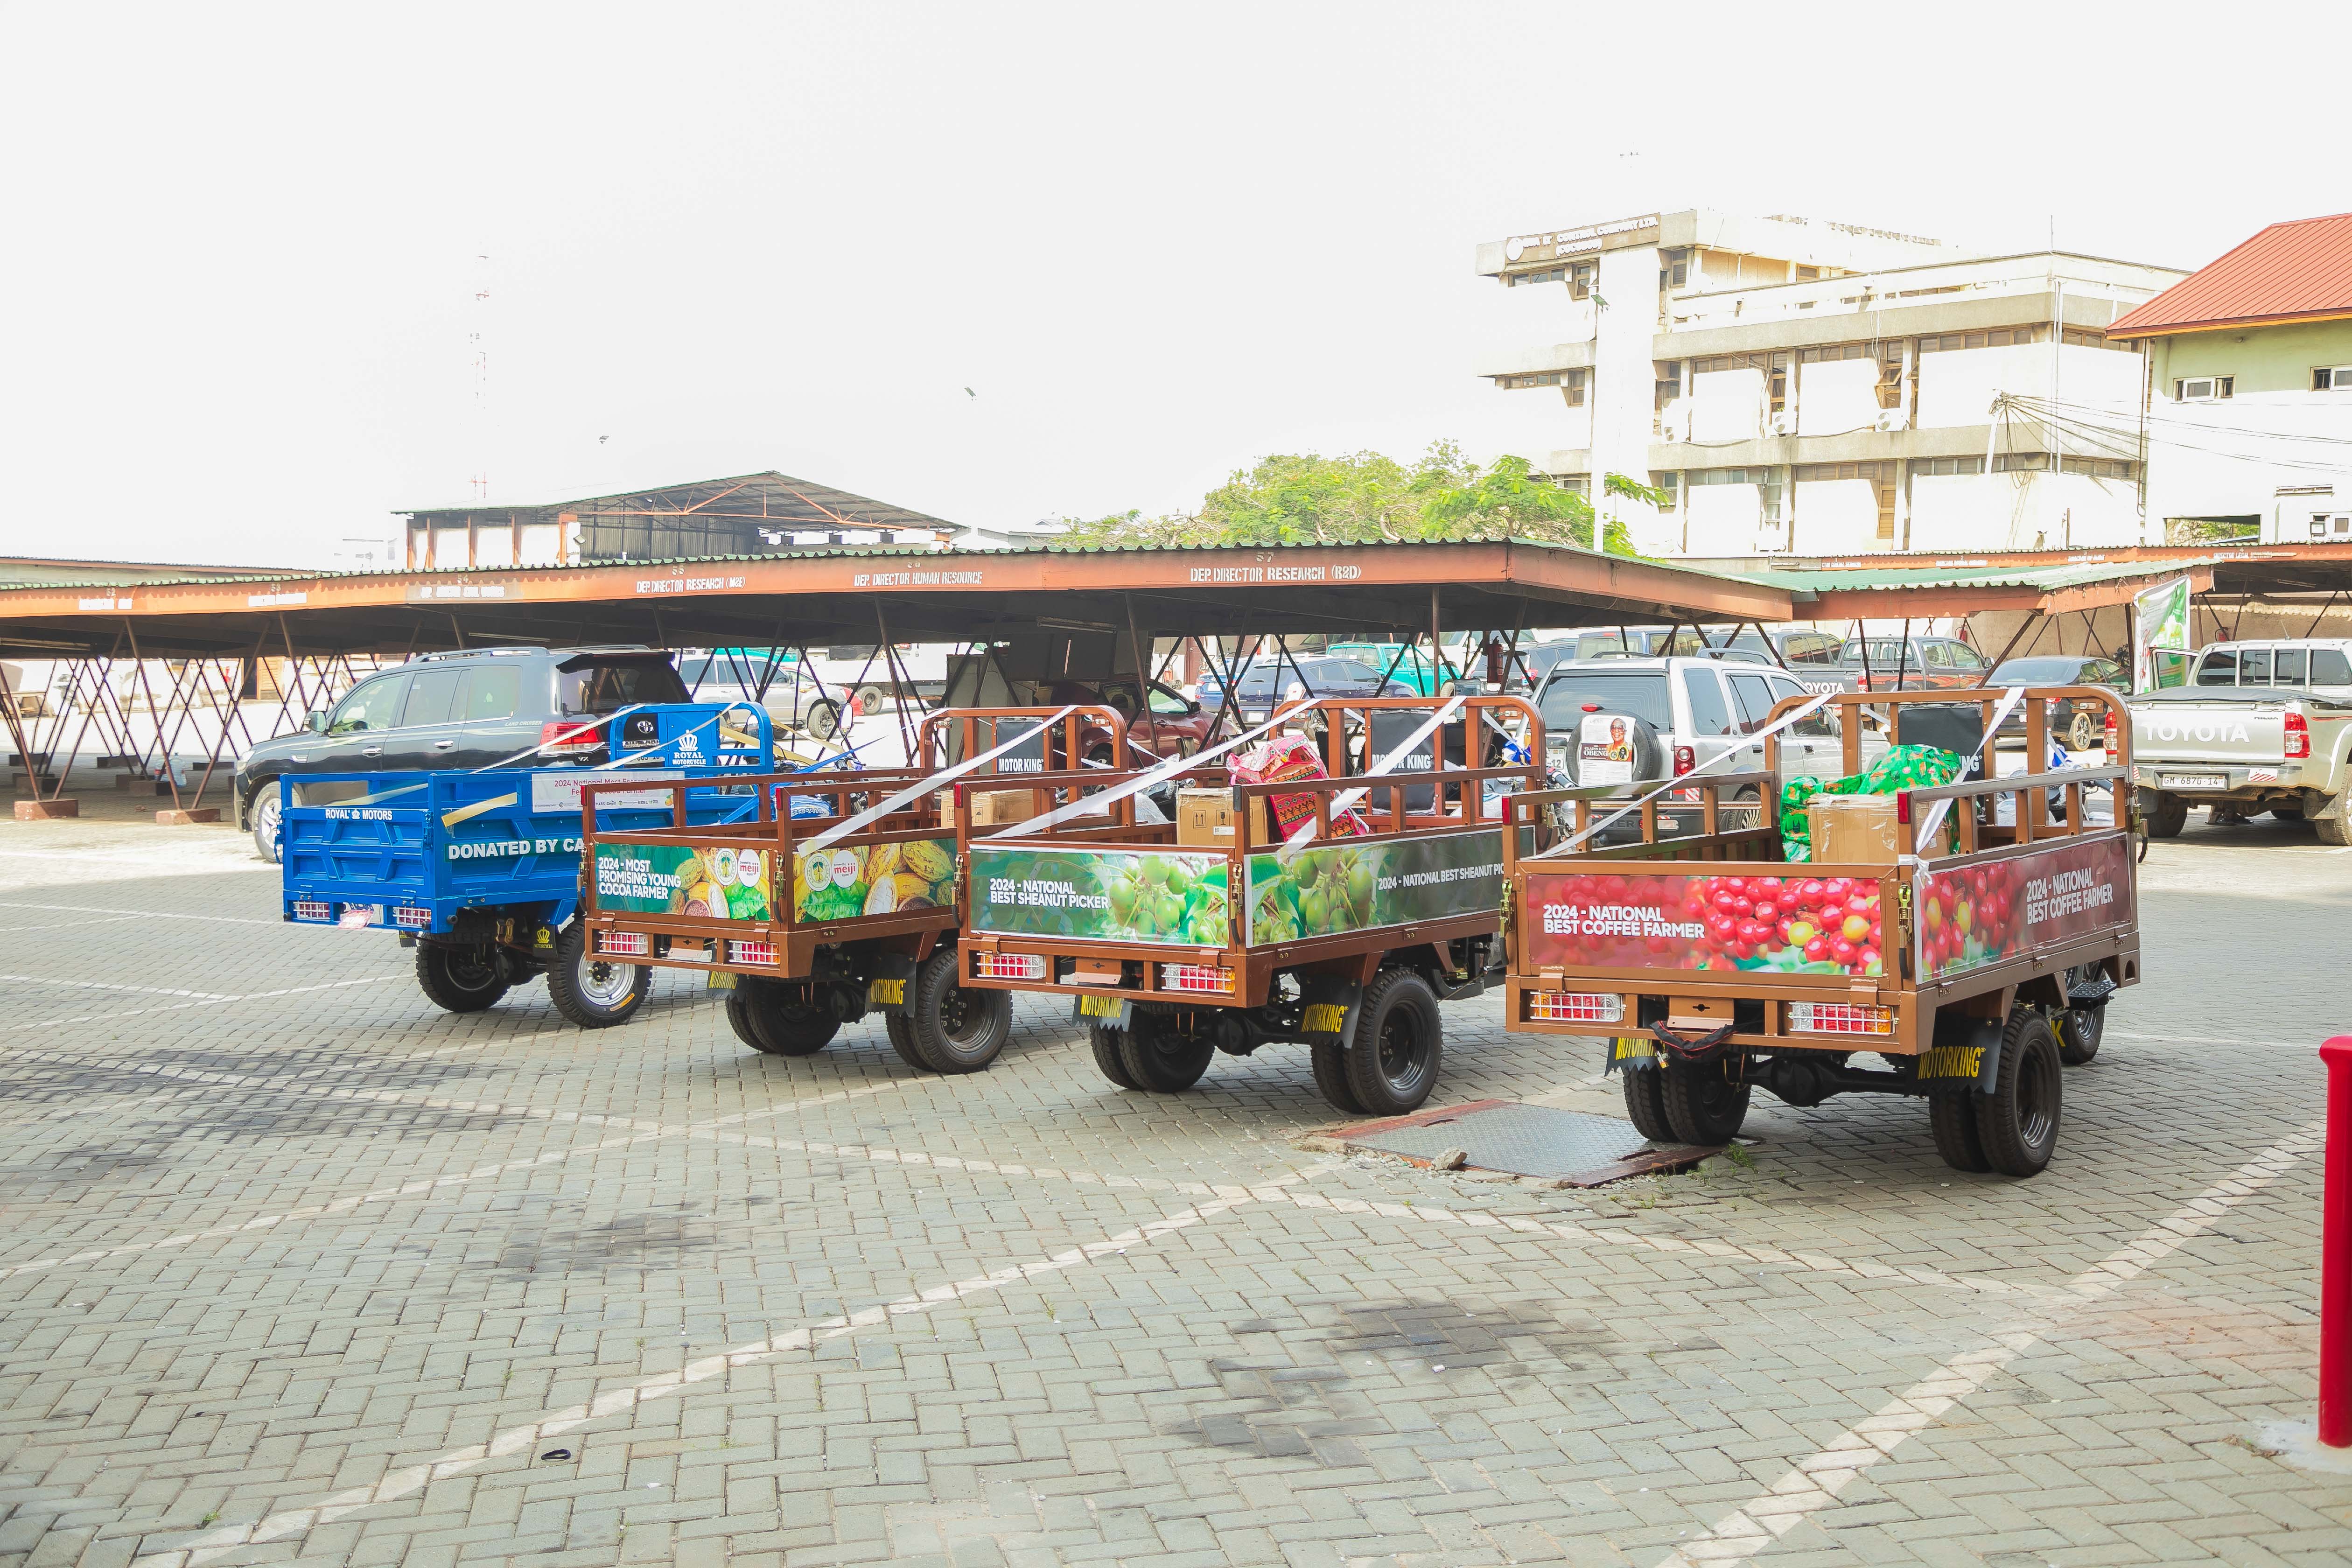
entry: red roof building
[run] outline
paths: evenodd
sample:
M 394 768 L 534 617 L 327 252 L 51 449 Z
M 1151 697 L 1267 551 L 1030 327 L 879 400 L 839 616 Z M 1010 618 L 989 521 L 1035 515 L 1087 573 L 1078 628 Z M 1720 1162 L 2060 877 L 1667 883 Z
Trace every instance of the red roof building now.
M 2110 339 L 2131 339 L 2269 325 L 2352 319 L 2352 213 L 2273 224 L 2213 262 L 2120 318 L 2105 330 Z

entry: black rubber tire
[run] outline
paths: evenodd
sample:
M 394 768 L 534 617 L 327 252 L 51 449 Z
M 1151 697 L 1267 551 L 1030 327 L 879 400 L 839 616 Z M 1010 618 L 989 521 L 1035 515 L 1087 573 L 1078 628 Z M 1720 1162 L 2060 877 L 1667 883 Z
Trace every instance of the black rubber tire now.
M 1138 1088 L 1147 1092 L 1171 1093 L 1192 1089 L 1202 1077 L 1216 1052 L 1207 1037 L 1180 1034 L 1171 1023 L 1140 1014 L 1133 1016 L 1135 1026 L 1119 1033 L 1120 1060 Z
M 652 984 L 651 966 L 621 964 L 596 959 L 587 952 L 587 928 L 577 921 L 558 936 L 554 959 L 546 971 L 551 1001 L 560 1015 L 578 1026 L 593 1028 L 612 1026 L 625 1021 L 644 1004 Z
M 2311 817 L 2318 840 L 2321 844 L 2340 847 L 2352 846 L 2352 820 L 2341 816 Z
M 247 816 L 257 852 L 265 862 L 274 865 L 281 863 L 281 840 L 282 833 L 280 789 L 277 780 L 270 779 L 257 787 L 248 806 Z
M 951 943 L 939 946 L 919 966 L 913 991 L 912 1039 L 919 1053 L 931 1070 L 946 1074 L 963 1074 L 987 1068 L 1001 1053 L 1011 1036 L 1012 995 L 1008 991 L 960 986 L 958 949 Z
M 1121 1053 L 1125 1031 L 1109 1028 L 1098 1023 L 1089 1023 L 1088 1027 L 1089 1045 L 1096 1065 L 1108 1082 L 1124 1090 L 1138 1090 L 1139 1086 L 1127 1068 Z
M 1965 1091 L 1939 1093 L 1928 1096 L 1931 1130 L 1938 1151 L 1948 1168 L 1970 1173 L 1986 1173 L 1992 1169 L 1979 1135 L 1974 1100 L 1979 1097 L 1972 1088 Z
M 1344 1058 L 1349 1087 L 1366 1114 L 1378 1118 L 1409 1114 L 1425 1101 L 1436 1087 L 1443 1059 L 1443 1027 L 1435 992 L 1417 973 L 1396 968 L 1379 974 L 1363 994 Z
M 1738 1133 L 1748 1109 L 1752 1086 L 1744 1080 L 1735 1084 L 1727 1073 L 1727 1058 L 1692 1066 L 1667 1057 L 1657 1070 L 1663 1073 L 1662 1097 L 1668 1122 L 1679 1142 L 1701 1146 L 1726 1145 Z
M 752 1026 L 748 1042 L 765 1054 L 804 1058 L 825 1048 L 842 1026 L 829 1009 L 805 999 L 800 987 L 761 978 L 740 977 L 737 988 L 743 995 L 743 1008 Z
M 1679 1142 L 1664 1105 L 1663 1068 L 1622 1067 L 1619 1070 L 1629 1119 L 1644 1138 L 1655 1143 L 1668 1144 Z
M 871 717 L 879 714 L 889 700 L 888 689 L 877 684 L 869 683 L 857 689 L 855 694 L 862 715 Z
M 930 1071 L 929 1066 L 916 1045 L 912 1019 L 906 1015 L 887 1012 L 884 1016 L 886 1034 L 890 1045 L 902 1062 L 919 1071 Z
M 1365 1114 L 1365 1107 L 1356 1099 L 1346 1071 L 1346 1051 L 1342 1042 L 1328 1039 L 1315 1042 L 1310 1047 L 1312 1069 L 1317 1088 L 1329 1105 L 1341 1112 L 1360 1116 Z
M 2150 838 L 2170 838 L 2178 837 L 2185 827 L 2189 812 L 2188 804 L 2179 796 L 2160 791 L 2146 791 L 2142 803 L 2143 816 Z
M 750 986 L 758 982 L 739 976 L 735 984 L 727 993 L 724 1005 L 727 1020 L 740 1041 L 758 1051 L 770 1049 L 757 1033 L 757 1024 L 751 1009 L 747 1005 Z
M 420 942 L 415 949 L 415 968 L 419 986 L 430 1000 L 446 1011 L 462 1014 L 481 1011 L 496 1004 L 509 989 L 509 983 L 500 977 L 494 952 L 487 947 L 465 947 Z
M 2096 1057 L 2104 1030 L 2105 1005 L 2066 1009 L 2056 1032 L 2060 1044 L 2060 1058 L 2063 1066 L 2074 1067 L 2087 1064 Z M 2101 971 L 2094 964 L 2072 968 L 2061 978 L 2070 994 L 2079 984 L 2085 985 L 2101 977 Z
M 802 717 L 802 727 L 812 738 L 820 742 L 830 741 L 841 733 L 844 728 L 843 721 L 845 710 L 841 704 L 829 698 L 821 698 L 812 702 Z
M 2012 1012 L 2004 1034 L 1994 1093 L 1972 1094 L 1979 1139 L 1991 1169 L 2015 1178 L 2031 1178 L 2045 1168 L 2055 1150 L 2063 1111 L 2063 1079 L 2057 1039 L 2048 1022 L 2037 1009 L 2021 1006 Z

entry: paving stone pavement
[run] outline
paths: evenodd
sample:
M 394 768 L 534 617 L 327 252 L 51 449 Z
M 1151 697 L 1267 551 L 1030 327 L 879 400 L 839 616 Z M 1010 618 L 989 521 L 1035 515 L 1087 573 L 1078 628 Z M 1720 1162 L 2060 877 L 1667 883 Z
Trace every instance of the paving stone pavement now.
M 2316 1345 L 2318 1040 L 2352 1016 L 2352 861 L 2280 825 L 2217 831 L 2200 823 L 2145 868 L 2147 982 L 2116 1003 L 2102 1057 L 2070 1074 L 2060 1160 L 2032 1183 L 1954 1174 L 1937 1160 L 1916 1104 L 1857 1099 L 1801 1111 L 1759 1098 L 1752 1163 L 1577 1194 L 1307 1153 L 1293 1139 L 1331 1120 L 1297 1051 L 1219 1060 L 1197 1092 L 1150 1098 L 1107 1086 L 1059 1010 L 1024 1002 L 1014 1045 L 991 1071 L 958 1079 L 913 1075 L 866 1024 L 810 1059 L 749 1054 L 693 983 L 667 975 L 637 1020 L 601 1033 L 565 1026 L 535 985 L 467 1017 L 425 1003 L 389 937 L 280 926 L 272 870 L 140 825 L 0 826 L 0 1563 L 2340 1563 L 2352 1559 L 2352 1479 L 2298 1471 L 2261 1443 L 2264 1425 L 2309 1414 Z M 1492 1001 L 1449 1006 L 1444 1100 L 1507 1097 L 1613 1112 L 1594 1053 L 1503 1031 Z

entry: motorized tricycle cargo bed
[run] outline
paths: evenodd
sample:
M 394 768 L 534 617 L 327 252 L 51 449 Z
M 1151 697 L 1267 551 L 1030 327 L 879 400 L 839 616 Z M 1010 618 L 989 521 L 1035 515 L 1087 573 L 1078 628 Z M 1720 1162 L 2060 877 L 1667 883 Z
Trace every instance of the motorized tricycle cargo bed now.
M 2108 996 L 2140 977 L 2126 755 L 2110 765 L 2041 771 L 1902 790 L 1891 801 L 1897 840 L 1885 860 L 1837 863 L 1784 860 L 1781 827 L 1724 798 L 1743 789 L 1776 788 L 1777 731 L 1763 772 L 1524 795 L 1510 800 L 1512 820 L 1573 804 L 1576 833 L 1552 852 L 1512 858 L 1507 1028 L 1606 1039 L 1611 1070 L 1625 1070 L 1629 1110 L 1648 1137 L 1718 1143 L 1735 1133 L 1755 1084 L 1799 1106 L 1860 1090 L 1929 1095 L 1938 1145 L 1958 1168 L 2033 1174 L 2054 1149 L 2060 1104 L 2056 1068 L 2095 1053 Z M 1988 737 L 2008 705 L 2028 703 L 2028 758 L 2048 756 L 2043 718 L 2052 699 L 2114 700 L 2095 687 L 2023 692 L 1847 693 L 1782 702 L 1767 723 L 1790 722 L 1826 702 L 1842 709 L 1851 764 L 1864 708 L 1885 710 L 1898 746 L 1906 715 L 1919 727 L 1974 709 Z M 1655 833 L 1655 798 L 1669 788 L 1701 797 L 1703 831 L 1664 839 Z M 1587 850 L 1601 814 L 1644 800 L 1640 842 Z M 1847 1065 L 1857 1050 L 1885 1058 L 1884 1072 Z
M 713 831 L 677 813 L 676 820 L 606 825 L 600 788 L 585 792 L 582 829 L 587 846 L 583 910 L 592 954 L 613 968 L 664 966 L 701 970 L 730 994 L 729 1018 L 744 1042 L 772 1054 L 800 1055 L 821 1048 L 843 1025 L 882 1011 L 894 1045 L 912 1066 L 942 1071 L 971 1071 L 992 1061 L 1009 1035 L 1010 998 L 965 995 L 957 985 L 951 938 L 961 921 L 954 827 L 944 820 L 943 795 L 960 781 L 1014 780 L 1020 791 L 1048 775 L 1069 799 L 1104 773 L 1039 774 L 1054 746 L 1069 755 L 1083 732 L 1126 743 L 1122 718 L 1110 708 L 1078 703 L 1060 708 L 950 709 L 927 716 L 917 740 L 915 764 L 902 768 L 759 777 L 747 817 Z
M 1539 763 L 1478 766 L 1499 736 L 1540 756 L 1540 719 L 1523 699 L 1499 696 L 1437 699 L 1325 699 L 1290 703 L 1254 734 L 1290 728 L 1311 736 L 1326 774 L 1231 783 L 1233 841 L 1223 847 L 1178 845 L 1174 823 L 1120 830 L 1014 827 L 980 841 L 959 809 L 959 849 L 969 876 L 960 979 L 965 985 L 1062 994 L 1095 1029 L 1097 1063 L 1121 1087 L 1179 1090 L 1197 1080 L 1216 1050 L 1243 1056 L 1273 1040 L 1302 1040 L 1317 1049 L 1318 1085 L 1342 1110 L 1394 1113 L 1420 1103 L 1434 1086 L 1440 1037 L 1435 1003 L 1478 993 L 1496 956 L 1504 878 L 1503 823 L 1488 792 L 1541 782 Z M 1343 1058 L 1362 1035 L 1369 1062 L 1350 1089 Z M 1265 823 L 1287 815 L 1294 837 L 1265 843 Z M 1180 782 L 1215 785 L 1218 774 L 1196 765 Z M 1175 777 L 1174 764 L 1113 788 Z M 1379 1069 L 1382 1028 L 1390 1031 L 1387 1070 Z

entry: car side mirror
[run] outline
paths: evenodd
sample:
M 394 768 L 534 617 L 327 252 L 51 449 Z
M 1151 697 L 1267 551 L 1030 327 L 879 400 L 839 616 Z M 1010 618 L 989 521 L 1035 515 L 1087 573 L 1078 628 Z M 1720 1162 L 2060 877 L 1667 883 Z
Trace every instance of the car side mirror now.
M 314 732 L 323 733 L 328 730 L 329 715 L 326 710 L 314 710 L 307 715 L 305 722 L 308 730 Z

